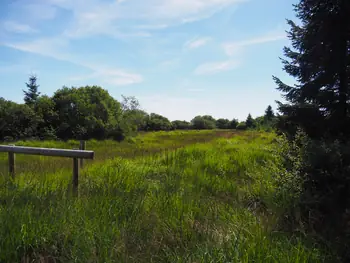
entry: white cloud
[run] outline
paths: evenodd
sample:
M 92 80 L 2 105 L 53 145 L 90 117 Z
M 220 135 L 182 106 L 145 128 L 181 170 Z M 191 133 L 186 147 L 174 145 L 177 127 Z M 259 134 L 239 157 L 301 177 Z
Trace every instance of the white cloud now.
M 195 38 L 185 43 L 184 46 L 185 49 L 195 49 L 205 45 L 212 39 L 208 37 L 204 37 L 202 38 Z
M 142 0 L 131 0 L 123 1 L 103 2 L 96 0 L 77 0 L 73 1 L 67 0 L 46 0 L 45 4 L 51 6 L 56 6 L 70 11 L 73 15 L 73 20 L 70 28 L 66 30 L 65 35 L 72 37 L 80 37 L 105 34 L 115 37 L 123 36 L 123 32 L 127 32 L 127 36 L 143 36 L 149 34 L 143 31 L 139 32 L 139 30 L 152 30 L 163 29 L 173 24 L 177 24 L 186 23 L 206 18 L 228 6 L 246 1 L 247 0 L 150 0 L 146 1 Z M 126 26 L 123 21 L 132 21 L 131 25 Z
M 229 60 L 225 61 L 215 62 L 210 62 L 202 64 L 197 67 L 194 72 L 197 75 L 204 75 L 213 74 L 224 71 L 227 71 L 235 68 L 238 67 L 239 63 L 238 61 L 234 60 Z
M 112 85 L 120 86 L 125 85 L 127 85 L 139 83 L 143 81 L 143 77 L 140 75 L 126 72 L 126 71 L 119 69 L 103 69 L 97 71 L 97 75 L 102 79 L 105 79 L 106 82 Z
M 33 53 L 48 57 L 54 58 L 54 59 L 68 62 L 91 70 L 92 72 L 91 74 L 84 76 L 76 76 L 71 78 L 71 80 L 79 80 L 88 79 L 96 77 L 107 83 L 114 85 L 128 85 L 142 82 L 143 78 L 140 74 L 130 73 L 122 69 L 113 67 L 107 67 L 103 65 L 100 65 L 96 62 L 92 63 L 71 54 L 65 50 L 69 43 L 68 39 L 62 38 L 44 38 L 42 39 L 38 39 L 34 41 L 29 42 L 15 43 L 9 43 L 4 45 L 21 51 Z
M 37 30 L 26 24 L 22 24 L 15 21 L 6 21 L 3 23 L 3 27 L 6 31 L 14 33 L 34 33 L 38 32 Z
M 271 31 L 264 35 L 254 38 L 246 40 L 224 43 L 222 46 L 226 54 L 230 57 L 241 55 L 244 49 L 249 46 L 262 44 L 276 41 L 286 39 L 286 33 L 281 32 L 279 31 Z M 240 62 L 231 58 L 226 61 L 216 62 L 211 62 L 200 65 L 196 68 L 194 73 L 198 75 L 211 74 L 217 73 L 223 71 L 227 71 L 235 68 L 239 66 Z
M 3 43 L 2 45 L 18 50 L 22 51 L 36 54 L 56 59 L 57 60 L 70 62 L 74 64 L 79 64 L 71 61 L 69 54 L 65 53 L 65 49 L 69 44 L 68 40 L 62 38 L 54 37 L 52 38 L 39 38 L 35 40 L 26 42 L 8 43 Z
M 163 29 L 173 25 L 191 22 L 209 17 L 225 7 L 243 2 L 248 0 L 146 0 L 105 1 L 97 0 L 36 0 L 30 3 L 25 0 L 19 0 L 12 4 L 14 10 L 21 10 L 21 14 L 26 15 L 25 19 L 28 23 L 28 27 L 22 27 L 22 31 L 29 31 L 30 25 L 37 24 L 38 21 L 54 19 L 59 13 L 60 8 L 70 13 L 72 18 L 66 17 L 69 26 L 64 31 L 65 37 L 74 38 L 87 37 L 97 35 L 106 35 L 118 38 L 133 37 L 149 37 L 150 33 L 147 31 Z
M 196 17 L 201 17 L 204 15 L 209 13 L 212 14 L 216 12 L 229 5 L 239 3 L 244 1 L 242 0 L 186 0 L 151 0 L 146 3 L 151 2 L 150 8 L 148 13 L 159 19 L 179 19 L 183 21 L 187 20 L 192 21 L 196 20 Z
M 242 51 L 242 49 L 248 46 L 262 44 L 276 41 L 286 39 L 286 33 L 280 32 L 271 32 L 273 33 L 268 33 L 264 35 L 254 38 L 246 40 L 224 43 L 222 46 L 225 52 L 228 56 L 232 56 L 238 54 Z

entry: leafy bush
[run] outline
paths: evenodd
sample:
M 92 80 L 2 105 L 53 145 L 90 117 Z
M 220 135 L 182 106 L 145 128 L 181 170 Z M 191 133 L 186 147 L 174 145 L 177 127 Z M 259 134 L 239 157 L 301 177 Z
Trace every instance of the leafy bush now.
M 206 115 L 204 116 L 196 116 L 191 122 L 193 128 L 198 130 L 211 129 L 215 129 L 216 127 L 216 120 L 211 116 Z
M 350 235 L 350 226 L 348 223 L 350 219 L 350 183 L 349 179 L 350 169 L 350 142 L 342 142 L 338 140 L 325 139 L 312 139 L 298 129 L 293 140 L 281 137 L 278 142 L 280 146 L 279 153 L 283 159 L 284 169 L 280 169 L 280 174 L 275 177 L 276 181 L 277 191 L 276 198 L 281 205 L 286 208 L 284 226 L 290 229 L 312 234 L 317 236 L 323 245 L 330 246 L 338 251 L 341 256 L 347 261 L 350 257 L 349 249 Z
M 236 129 L 239 130 L 246 130 L 247 128 L 246 123 L 245 122 L 241 122 L 237 125 Z

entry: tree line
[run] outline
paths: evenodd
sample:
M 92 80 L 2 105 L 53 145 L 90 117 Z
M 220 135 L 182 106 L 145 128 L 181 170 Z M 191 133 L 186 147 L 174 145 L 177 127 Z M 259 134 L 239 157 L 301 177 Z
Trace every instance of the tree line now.
M 59 89 L 51 96 L 41 95 L 37 81 L 37 77 L 33 75 L 29 79 L 24 92 L 24 103 L 17 103 L 0 98 L 0 140 L 9 141 L 32 138 L 43 139 L 105 139 L 109 138 L 117 140 L 121 140 L 128 136 L 132 136 L 138 131 L 159 131 L 201 129 L 242 129 L 263 128 L 267 129 L 273 127 L 275 119 L 271 106 L 268 107 L 264 116 L 255 119 L 249 114 L 245 122 L 240 122 L 234 118 L 230 120 L 222 118 L 216 119 L 208 115 L 194 117 L 190 122 L 178 120 L 172 121 L 161 115 L 154 113 L 149 114 L 141 109 L 138 100 L 134 97 L 122 97 L 122 102 L 117 101 L 106 90 L 97 86 L 74 87 L 70 88 L 66 87 Z

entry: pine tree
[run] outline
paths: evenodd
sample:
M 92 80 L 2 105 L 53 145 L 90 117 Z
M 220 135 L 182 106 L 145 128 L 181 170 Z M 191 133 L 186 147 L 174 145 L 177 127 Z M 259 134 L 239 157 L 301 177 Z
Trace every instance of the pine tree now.
M 288 103 L 284 104 L 278 101 L 279 111 L 285 115 L 285 122 L 290 126 L 302 127 L 310 137 L 320 137 L 326 135 L 339 136 L 349 133 L 350 126 L 349 117 L 350 88 L 349 84 L 350 76 L 350 0 L 301 0 L 298 4 L 294 5 L 295 11 L 302 24 L 298 25 L 291 20 L 287 20 L 291 28 L 288 34 L 292 47 L 284 47 L 284 54 L 287 59 L 282 59 L 283 67 L 286 72 L 297 80 L 298 84 L 293 86 L 285 85 L 278 77 L 273 77 L 278 86 L 278 90 L 283 92 Z
M 255 124 L 255 123 L 250 113 L 249 113 L 247 118 L 246 121 L 246 127 L 249 128 L 254 128 Z
M 265 111 L 265 115 L 264 116 L 265 120 L 270 121 L 275 117 L 274 113 L 271 106 L 269 105 Z
M 28 89 L 28 91 L 23 90 L 24 94 L 24 98 L 25 104 L 29 105 L 30 106 L 34 105 L 40 95 L 40 92 L 38 92 L 39 85 L 37 85 L 37 77 L 33 75 L 31 75 L 29 79 L 29 83 L 26 83 L 26 85 Z

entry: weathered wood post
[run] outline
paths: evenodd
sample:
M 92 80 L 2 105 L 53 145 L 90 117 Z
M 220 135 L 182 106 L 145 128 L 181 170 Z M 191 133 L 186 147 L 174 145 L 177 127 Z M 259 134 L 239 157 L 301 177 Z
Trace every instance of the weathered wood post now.
M 0 152 L 8 152 L 8 156 L 9 172 L 14 179 L 15 175 L 15 154 L 23 154 L 34 155 L 47 156 L 60 157 L 73 158 L 73 192 L 78 194 L 79 167 L 79 159 L 94 159 L 94 151 L 78 150 L 79 149 L 72 150 L 64 149 L 46 148 L 32 147 L 28 147 L 9 145 L 0 145 Z
M 77 158 L 73 158 L 73 182 L 72 180 L 73 186 L 73 193 L 74 195 L 78 195 L 78 191 L 79 177 L 79 159 Z M 77 149 L 72 149 L 75 150 Z M 80 160 L 82 160 L 81 158 Z
M 15 176 L 15 153 L 13 152 L 8 152 L 8 156 L 9 172 L 10 175 L 14 180 Z M 16 146 L 14 145 L 9 145 L 12 146 Z
M 86 148 L 86 141 L 82 140 L 80 141 L 80 145 L 79 149 L 81 150 L 85 150 Z M 84 160 L 82 157 L 80 160 L 80 168 L 82 169 L 84 165 Z

